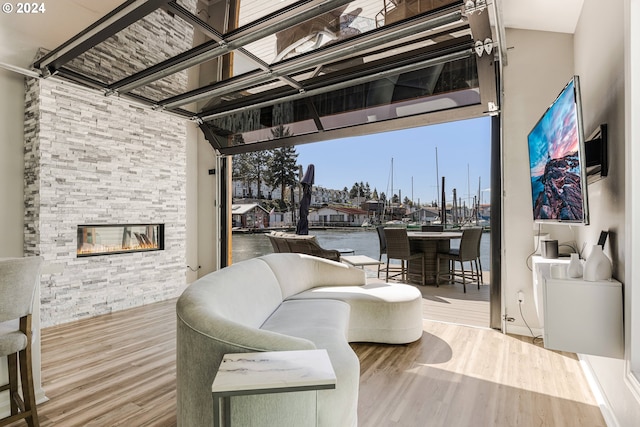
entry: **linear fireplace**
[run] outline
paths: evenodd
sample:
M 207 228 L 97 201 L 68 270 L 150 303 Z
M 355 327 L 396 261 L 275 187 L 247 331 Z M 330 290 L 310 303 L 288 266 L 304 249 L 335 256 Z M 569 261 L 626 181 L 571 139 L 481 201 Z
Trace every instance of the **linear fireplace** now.
M 138 224 L 116 225 L 106 224 L 108 225 L 78 225 L 77 230 L 77 257 L 81 257 L 118 254 L 134 252 L 144 252 L 162 250 L 164 249 L 164 224 Z

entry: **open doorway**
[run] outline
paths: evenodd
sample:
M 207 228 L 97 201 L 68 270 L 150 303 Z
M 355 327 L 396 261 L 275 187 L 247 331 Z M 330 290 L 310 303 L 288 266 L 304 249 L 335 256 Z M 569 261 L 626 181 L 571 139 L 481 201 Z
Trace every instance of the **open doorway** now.
M 480 258 L 483 280 L 482 286 L 468 286 L 465 294 L 461 284 L 434 286 L 434 282 L 420 288 L 425 298 L 425 319 L 486 327 L 490 326 L 491 238 L 491 117 L 467 120 L 288 147 L 288 154 L 283 158 L 283 153 L 263 152 L 235 157 L 233 162 L 232 201 L 232 263 L 273 252 L 265 233 L 273 230 L 295 232 L 299 197 L 298 184 L 300 173 L 312 164 L 316 167 L 311 206 L 308 219 L 311 231 L 322 247 L 346 250 L 375 259 L 380 257 L 376 225 L 404 226 L 409 230 L 420 230 L 422 225 L 441 223 L 448 230 L 457 231 L 467 227 L 482 227 Z M 294 185 L 281 179 L 281 162 L 289 162 L 294 171 Z M 368 276 L 373 280 L 377 279 L 377 267 L 369 267 Z M 456 248 L 460 239 L 452 239 L 451 246 Z M 443 217 L 443 194 L 445 208 Z

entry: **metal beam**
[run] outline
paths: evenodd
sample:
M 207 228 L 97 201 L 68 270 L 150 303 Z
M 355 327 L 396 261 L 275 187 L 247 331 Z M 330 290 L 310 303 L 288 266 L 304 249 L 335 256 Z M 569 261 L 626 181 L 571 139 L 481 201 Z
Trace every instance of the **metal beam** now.
M 60 68 L 56 74 L 57 76 L 81 85 L 87 87 L 100 90 L 104 93 L 106 90 L 106 84 L 72 70 L 65 68 Z
M 65 64 L 135 22 L 167 3 L 170 0 L 129 0 L 63 44 L 35 62 L 32 67 L 40 69 L 44 76 L 54 73 Z
M 350 2 L 350 0 L 317 0 L 303 3 L 298 2 L 278 13 L 233 32 L 221 41 L 213 40 L 144 70 L 110 85 L 110 89 L 120 92 L 128 92 L 157 80 L 199 64 L 242 47 L 250 43 L 317 16 L 335 9 Z
M 333 61 L 355 55 L 393 40 L 398 40 L 447 25 L 462 21 L 462 12 L 458 10 L 429 20 L 413 20 L 387 26 L 344 41 L 307 55 L 281 62 L 272 66 L 270 72 L 253 72 L 225 82 L 220 82 L 158 102 L 166 108 L 172 108 L 215 96 L 219 96 L 241 88 L 263 84 L 280 77 L 292 74 Z

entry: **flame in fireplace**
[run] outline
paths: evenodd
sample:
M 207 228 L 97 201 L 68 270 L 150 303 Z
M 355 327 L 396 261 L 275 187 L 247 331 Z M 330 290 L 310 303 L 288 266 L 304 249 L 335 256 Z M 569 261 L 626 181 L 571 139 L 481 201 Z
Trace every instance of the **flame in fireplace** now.
M 78 255 L 83 255 L 105 253 L 123 252 L 134 251 L 155 250 L 159 250 L 159 245 L 151 243 L 149 244 L 132 245 L 128 246 L 116 245 L 87 244 L 86 242 L 77 252 Z
M 160 242 L 162 233 L 158 232 L 158 225 L 131 226 L 107 226 L 79 226 L 77 256 L 84 256 L 132 252 L 160 250 L 163 248 Z

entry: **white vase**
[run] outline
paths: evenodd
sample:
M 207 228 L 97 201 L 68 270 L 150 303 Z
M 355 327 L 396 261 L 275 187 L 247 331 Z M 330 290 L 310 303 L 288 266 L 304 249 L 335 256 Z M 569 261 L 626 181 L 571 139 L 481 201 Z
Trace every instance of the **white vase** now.
M 612 267 L 611 262 L 607 256 L 604 253 L 600 245 L 594 245 L 591 252 L 585 262 L 583 272 L 583 278 L 587 281 L 594 281 L 607 280 L 611 279 L 612 273 Z
M 567 276 L 571 278 L 578 278 L 582 277 L 583 273 L 583 267 L 581 262 L 577 253 L 572 253 L 570 261 L 567 267 Z

